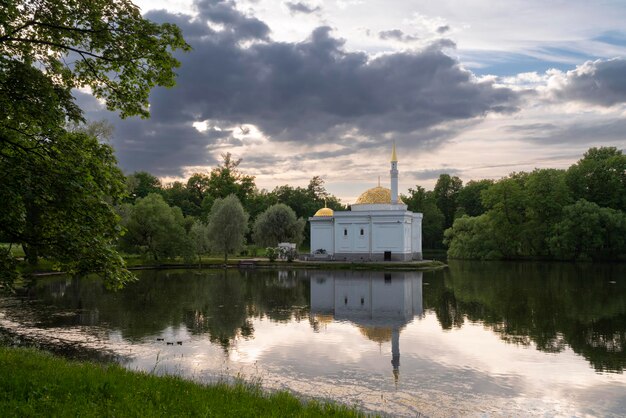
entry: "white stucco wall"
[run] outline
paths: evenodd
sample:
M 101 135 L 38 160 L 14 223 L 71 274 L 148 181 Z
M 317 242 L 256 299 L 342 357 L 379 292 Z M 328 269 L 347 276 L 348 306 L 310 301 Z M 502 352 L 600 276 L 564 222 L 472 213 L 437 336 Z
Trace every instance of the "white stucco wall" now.
M 326 250 L 327 254 L 334 254 L 335 251 L 333 239 L 333 218 L 327 218 L 319 219 L 311 219 L 311 253 L 314 253 L 317 249 L 322 249 Z

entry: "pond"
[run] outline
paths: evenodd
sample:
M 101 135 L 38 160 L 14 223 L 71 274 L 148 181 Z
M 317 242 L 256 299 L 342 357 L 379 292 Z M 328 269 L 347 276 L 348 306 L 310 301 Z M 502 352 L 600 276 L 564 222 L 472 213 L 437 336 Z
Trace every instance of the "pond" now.
M 433 272 L 264 270 L 140 271 L 140 280 L 117 293 L 106 291 L 99 280 L 58 278 L 41 280 L 25 296 L 0 299 L 0 326 L 15 339 L 32 342 L 77 357 L 117 361 L 130 368 L 155 373 L 173 373 L 205 383 L 241 377 L 269 389 L 287 389 L 302 396 L 336 400 L 369 411 L 377 411 L 397 416 L 537 415 L 562 416 L 622 416 L 626 410 L 626 265 L 537 263 L 451 262 L 448 269 Z

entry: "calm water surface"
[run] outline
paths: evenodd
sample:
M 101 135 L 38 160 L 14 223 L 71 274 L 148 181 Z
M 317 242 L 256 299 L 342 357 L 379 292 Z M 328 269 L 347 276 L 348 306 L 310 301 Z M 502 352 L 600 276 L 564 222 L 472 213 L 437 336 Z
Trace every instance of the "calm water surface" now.
M 52 279 L 39 282 L 27 296 L 0 300 L 0 325 L 16 339 L 34 341 L 83 357 L 98 356 L 118 361 L 127 367 L 157 373 L 174 373 L 205 382 L 242 377 L 272 389 L 287 389 L 307 397 L 329 398 L 370 411 L 379 411 L 398 416 L 538 415 L 551 416 L 624 416 L 626 412 L 626 266 L 519 263 L 462 263 L 451 263 L 448 269 L 436 272 L 254 271 L 141 271 L 139 281 L 116 293 L 106 291 L 97 279 Z

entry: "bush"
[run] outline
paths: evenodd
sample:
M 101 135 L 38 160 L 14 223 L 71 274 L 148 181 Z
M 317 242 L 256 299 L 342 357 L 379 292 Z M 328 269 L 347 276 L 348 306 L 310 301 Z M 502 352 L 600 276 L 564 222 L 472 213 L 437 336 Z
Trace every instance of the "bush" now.
M 266 255 L 269 259 L 270 262 L 274 262 L 277 258 L 279 254 L 277 250 L 277 248 L 271 247 L 267 247 L 266 250 Z

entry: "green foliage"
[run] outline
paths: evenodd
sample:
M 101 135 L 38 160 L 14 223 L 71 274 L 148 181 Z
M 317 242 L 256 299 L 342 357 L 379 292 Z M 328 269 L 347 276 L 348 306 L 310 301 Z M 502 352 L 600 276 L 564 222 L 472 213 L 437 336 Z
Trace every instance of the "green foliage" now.
M 150 194 L 146 197 L 138 199 L 136 204 L 132 207 L 128 221 L 125 225 L 127 232 L 123 237 L 122 248 L 134 252 L 138 252 L 150 256 L 153 260 L 158 261 L 179 255 L 184 254 L 187 246 L 183 215 L 179 208 L 169 206 L 159 194 Z
M 516 257 L 523 253 L 524 244 L 523 239 L 523 230 L 526 219 L 525 215 L 528 196 L 525 192 L 524 185 L 527 173 L 513 173 L 509 177 L 502 179 L 481 193 L 484 206 L 488 209 L 488 215 L 492 227 L 492 238 L 497 244 L 504 258 Z
M 11 291 L 14 284 L 20 276 L 17 270 L 17 260 L 14 258 L 10 247 L 6 247 L 2 246 L 4 247 L 0 247 L 0 292 L 5 291 Z
M 448 257 L 458 259 L 501 259 L 502 255 L 496 242 L 493 238 L 494 234 L 493 227 L 488 216 L 484 214 L 476 217 L 463 216 L 455 220 L 452 228 L 447 229 L 444 234 L 444 241 L 448 248 Z
M 442 247 L 443 241 L 444 224 L 445 220 L 444 216 L 437 206 L 433 191 L 427 191 L 422 187 L 417 185 L 415 189 L 410 188 L 408 196 L 402 195 L 401 199 L 407 206 L 410 211 L 423 214 L 422 227 L 422 235 L 424 248 L 434 249 Z
M 304 403 L 295 397 L 284 392 L 268 394 L 262 392 L 259 386 L 243 382 L 231 386 L 225 383 L 209 386 L 203 385 L 170 376 L 159 376 L 129 371 L 117 365 L 103 365 L 73 362 L 33 350 L 0 348 L 0 368 L 3 372 L 3 377 L 0 381 L 0 416 L 15 416 L 200 416 L 293 416 L 312 417 L 329 415 L 338 416 L 359 416 L 359 412 L 340 406 L 315 402 Z
M 188 236 L 191 250 L 188 254 L 184 255 L 185 260 L 189 261 L 196 256 L 199 261 L 201 256 L 209 253 L 210 249 L 208 226 L 197 220 L 194 220 L 192 225 L 188 233 Z
M 160 180 L 150 173 L 144 171 L 140 171 L 127 176 L 126 181 L 128 192 L 128 197 L 127 201 L 134 202 L 139 198 L 143 198 L 152 193 L 162 193 L 162 186 Z
M 626 213 L 608 208 L 601 208 L 597 204 L 581 199 L 575 203 L 563 208 L 563 218 L 555 225 L 553 235 L 549 240 L 550 249 L 556 257 L 562 259 L 568 259 L 589 260 L 626 258 Z
M 90 2 L 88 7 L 78 0 L 40 0 L 3 3 L 1 16 L 0 53 L 1 57 L 12 57 L 7 61 L 23 64 L 45 74 L 44 79 L 33 80 L 28 87 L 38 91 L 46 80 L 66 91 L 76 87 L 89 86 L 96 97 L 103 99 L 110 110 L 119 109 L 122 116 L 139 115 L 148 116 L 148 95 L 151 88 L 156 85 L 170 87 L 174 85 L 174 69 L 180 64 L 171 54 L 176 49 L 190 50 L 178 28 L 170 24 L 156 24 L 143 18 L 138 7 L 126 0 L 98 0 Z M 67 97 L 59 103 L 62 108 L 71 108 L 71 98 Z M 71 52 L 76 59 L 64 60 Z
M 243 247 L 245 243 L 245 234 L 248 228 L 248 216 L 236 195 L 232 194 L 224 198 L 218 198 L 213 205 L 209 214 L 208 229 L 208 234 L 211 248 L 224 254 L 225 263 L 228 259 L 228 254 L 238 253 Z
M 270 262 L 275 262 L 279 254 L 278 248 L 276 247 L 267 247 L 265 253 L 268 258 Z
M 22 243 L 28 260 L 33 264 L 42 256 L 54 259 L 60 269 L 79 274 L 99 270 L 115 288 L 132 278 L 115 249 L 115 242 L 120 231 L 112 205 L 118 202 L 124 191 L 123 181 L 110 147 L 98 143 L 97 135 L 111 135 L 103 125 L 80 127 L 83 112 L 75 105 L 71 90 L 86 86 L 112 110 L 119 110 L 122 117 L 134 115 L 148 116 L 148 96 L 151 88 L 157 85 L 169 87 L 174 85 L 174 69 L 180 64 L 171 56 L 175 49 L 189 50 L 176 25 L 158 24 L 145 20 L 136 6 L 125 0 L 96 0 L 87 4 L 74 0 L 5 1 L 0 8 L 0 174 L 0 200 L 5 205 L 0 220 L 0 236 L 15 243 Z M 69 122 L 74 123 L 68 130 L 65 125 Z
M 303 231 L 306 224 L 305 220 L 301 218 L 296 218 L 295 212 L 287 205 L 280 203 L 271 206 L 265 211 L 257 217 L 254 226 L 254 240 L 257 244 L 267 246 L 276 246 L 281 242 L 292 242 L 298 245 L 302 242 L 303 236 Z
M 83 133 L 61 133 L 46 145 L 45 153 L 31 154 L 7 150 L 11 155 L 11 159 L 0 159 L 0 170 L 3 174 L 3 181 L 0 187 L 0 199 L 4 205 L 0 218 L 0 229 L 10 242 L 22 244 L 28 261 L 35 266 L 40 257 L 55 259 L 59 268 L 71 273 L 81 274 L 94 271 L 100 272 L 109 278 L 112 286 L 129 281 L 132 276 L 125 270 L 123 260 L 115 253 L 115 246 L 120 233 L 118 222 L 119 218 L 112 206 L 125 195 L 124 177 L 117 167 L 112 148 Z
M 580 259 L 593 260 L 605 259 L 610 260 L 626 259 L 624 219 L 626 215 L 620 208 L 625 194 L 620 188 L 624 182 L 626 157 L 614 148 L 591 148 L 582 159 L 566 171 L 553 169 L 537 169 L 530 173 L 515 173 L 480 191 L 481 200 L 486 212 L 478 217 L 455 222 L 452 228 L 446 231 L 446 243 L 449 247 L 448 256 L 452 258 L 554 258 L 568 260 Z M 579 198 L 588 195 L 595 203 Z M 572 205 L 574 198 L 580 199 Z
M 452 224 L 458 207 L 457 198 L 459 192 L 462 188 L 462 181 L 456 176 L 451 176 L 448 174 L 441 174 L 433 190 L 435 201 L 439 209 L 444 216 L 444 228 L 449 228 Z
M 565 181 L 565 171 L 553 169 L 537 169 L 528 175 L 525 184 L 526 193 L 528 196 L 526 208 L 526 222 L 523 229 L 523 233 L 527 248 L 526 253 L 533 256 L 549 256 L 548 241 L 555 224 L 561 219 L 563 207 L 572 202 L 571 193 Z
M 494 184 L 494 181 L 489 179 L 485 179 L 477 181 L 471 180 L 464 185 L 459 191 L 457 197 L 457 216 L 460 216 L 464 214 L 470 216 L 478 216 L 486 212 L 486 210 L 482 203 L 481 195 L 484 190 L 486 190 Z
M 574 199 L 584 199 L 590 202 L 594 202 L 600 206 L 612 208 L 617 210 L 626 211 L 626 156 L 614 147 L 603 147 L 599 148 L 590 148 L 579 161 L 567 170 L 567 183 L 573 194 Z

